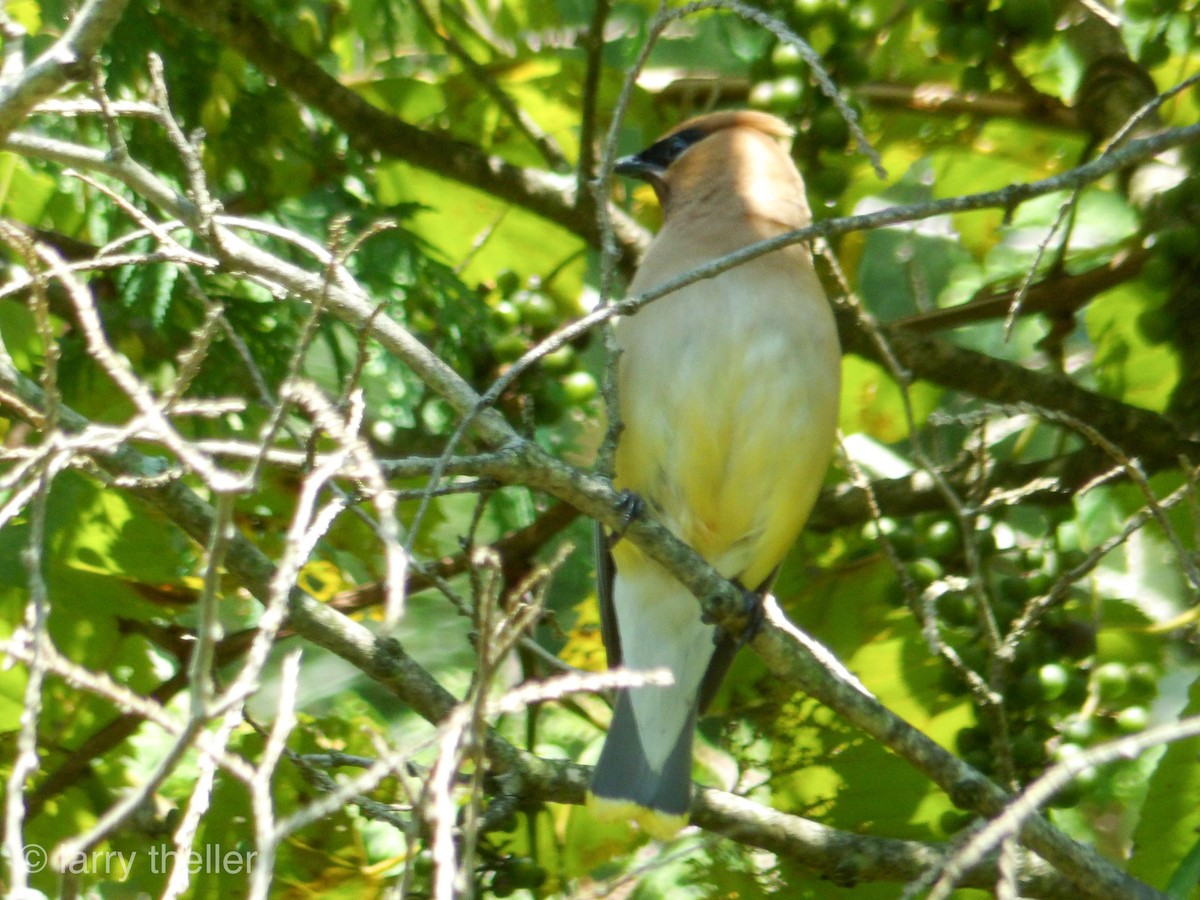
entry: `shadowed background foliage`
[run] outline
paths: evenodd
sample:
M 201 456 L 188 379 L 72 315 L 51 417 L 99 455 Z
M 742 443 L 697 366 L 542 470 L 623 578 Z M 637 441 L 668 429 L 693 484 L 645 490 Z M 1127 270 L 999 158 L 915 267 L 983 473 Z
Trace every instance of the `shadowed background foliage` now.
M 618 153 L 635 150 L 684 117 L 722 105 L 767 108 L 796 126 L 795 155 L 820 221 L 991 191 L 1063 174 L 1133 140 L 1197 122 L 1200 12 L 1181 0 L 1092 3 L 1022 0 L 711 3 L 657 32 L 652 2 L 167 0 L 128 4 L 91 69 L 23 121 L 0 157 L 0 215 L 80 269 L 114 355 L 159 399 L 175 396 L 173 427 L 199 454 L 245 472 L 264 443 L 278 450 L 230 502 L 235 530 L 275 562 L 298 546 L 288 529 L 315 461 L 345 437 L 302 402 L 281 402 L 289 379 L 312 385 L 344 417 L 362 397 L 362 444 L 392 477 L 400 535 L 412 554 L 406 610 L 390 635 L 455 698 L 514 687 L 570 667 L 603 669 L 586 519 L 555 497 L 469 461 L 496 442 L 469 432 L 437 491 L 429 492 L 427 458 L 443 452 L 461 414 L 404 359 L 317 302 L 226 263 L 202 223 L 164 226 L 181 245 L 164 256 L 161 236 L 139 228 L 174 217 L 132 186 L 22 141 L 31 135 L 107 152 L 114 144 L 193 204 L 198 176 L 235 231 L 257 248 L 333 282 L 322 247 L 341 257 L 379 316 L 395 320 L 481 393 L 541 340 L 620 291 L 658 214 L 649 189 L 616 185 L 607 260 L 593 185 L 621 86 L 648 40 L 656 40 L 614 136 Z M 837 229 L 821 264 L 846 347 L 841 422 L 845 441 L 808 530 L 785 563 L 775 591 L 789 617 L 833 650 L 887 708 L 1013 793 L 1053 765 L 1109 740 L 1200 713 L 1196 628 L 1200 343 L 1200 153 L 1192 134 L 1103 176 L 876 228 Z M 853 842 L 790 850 L 750 808 L 656 850 L 632 831 L 591 823 L 570 775 L 522 789 L 488 778 L 468 804 L 469 751 L 458 804 L 484 813 L 462 827 L 460 894 L 579 896 L 629 882 L 635 897 L 889 897 L 978 820 L 911 763 L 777 677 L 744 651 L 701 730 L 697 780 L 850 835 L 903 840 L 893 867 L 863 863 Z M 52 477 L 42 514 L 29 505 L 57 424 L 30 415 L 7 388 L 1 395 L 0 633 L 19 636 L 35 587 L 21 553 L 32 544 L 45 585 L 48 635 L 60 654 L 185 718 L 197 681 L 188 671 L 208 575 L 220 632 L 208 668 L 219 687 L 235 678 L 263 609 L 235 567 L 217 568 L 189 528 L 79 454 Z M 293 728 L 269 793 L 277 817 L 296 812 L 383 753 L 430 736 L 429 706 L 401 702 L 379 679 L 285 629 L 227 749 L 256 765 L 286 685 L 279 659 L 303 646 Z M 25 781 L 24 841 L 48 847 L 87 830 L 131 788 L 148 780 L 175 739 L 105 693 L 52 674 L 40 687 L 36 766 Z M 1196 897 L 1200 790 L 1194 738 L 1085 771 L 1054 798 L 1048 820 L 1145 883 L 1176 898 Z M 280 843 L 274 864 L 276 894 L 433 895 L 428 748 L 412 764 Z M 98 357 L 60 280 L 31 291 L 29 252 L 9 233 L 0 335 L 16 370 L 93 423 L 127 427 L 137 409 Z M 595 328 L 546 355 L 502 392 L 495 405 L 516 432 L 565 462 L 590 467 L 603 441 L 604 332 Z M 383 633 L 387 537 L 369 478 L 337 477 L 344 506 L 297 562 L 303 592 Z M 546 760 L 594 761 L 610 711 L 600 696 L 579 695 L 492 717 L 499 738 Z M 100 848 L 143 855 L 173 842 L 202 766 L 193 746 Z M 4 78 L 59 39 L 75 4 L 7 0 Z M 256 815 L 246 785 L 220 773 L 193 844 L 254 849 Z M 25 662 L 0 671 L 0 774 L 11 784 L 30 674 Z M 488 611 L 517 614 L 536 599 L 545 609 L 522 620 L 531 639 L 500 659 L 478 652 Z M 809 42 L 887 170 L 880 178 L 785 29 Z M 101 897 L 163 891 L 167 874 L 148 865 L 78 877 Z M 119 434 L 214 504 L 213 482 L 159 439 Z M 151 53 L 161 58 L 165 87 L 198 173 L 152 106 Z M 192 896 L 243 895 L 248 875 L 219 869 L 191 874 Z M 1038 868 L 1029 896 L 1067 896 L 1065 881 Z M 184 249 L 217 257 L 213 264 L 180 264 Z M 47 870 L 30 877 L 49 896 L 59 883 Z

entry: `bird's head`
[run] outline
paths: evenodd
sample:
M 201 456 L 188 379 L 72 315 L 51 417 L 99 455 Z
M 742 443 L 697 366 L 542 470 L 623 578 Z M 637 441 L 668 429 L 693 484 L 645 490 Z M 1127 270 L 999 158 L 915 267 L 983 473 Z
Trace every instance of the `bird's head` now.
M 741 110 L 713 113 L 684 121 L 641 152 L 617 160 L 613 170 L 618 174 L 639 179 L 653 187 L 665 214 L 669 217 L 677 199 L 685 196 L 693 200 L 702 200 L 727 190 L 747 198 L 752 198 L 755 183 L 782 186 L 799 179 L 786 148 L 793 133 L 791 128 L 779 118 L 762 112 Z

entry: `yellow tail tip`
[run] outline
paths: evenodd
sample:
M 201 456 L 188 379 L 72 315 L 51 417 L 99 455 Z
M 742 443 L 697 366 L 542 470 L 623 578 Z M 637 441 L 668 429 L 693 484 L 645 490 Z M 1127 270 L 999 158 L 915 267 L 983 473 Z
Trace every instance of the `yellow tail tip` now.
M 586 800 L 586 806 L 590 813 L 599 821 L 630 821 L 636 823 L 638 827 L 656 840 L 665 841 L 672 838 L 688 824 L 688 814 L 675 814 L 642 806 L 630 800 L 596 796 L 589 789 Z

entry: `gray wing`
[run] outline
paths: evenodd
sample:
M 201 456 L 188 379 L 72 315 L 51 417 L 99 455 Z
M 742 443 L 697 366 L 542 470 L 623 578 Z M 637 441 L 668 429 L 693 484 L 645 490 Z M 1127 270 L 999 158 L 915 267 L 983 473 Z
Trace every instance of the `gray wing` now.
M 616 615 L 612 596 L 615 567 L 609 547 L 609 538 L 602 525 L 597 522 L 594 526 L 593 538 L 597 581 L 597 592 L 602 638 L 606 650 L 607 664 L 610 669 L 620 667 L 622 659 Z
M 609 538 L 603 527 L 595 522 L 593 536 L 597 581 L 597 593 L 602 637 L 606 652 L 607 664 L 610 669 L 619 667 L 622 662 L 620 639 L 612 594 L 615 567 L 609 546 Z M 718 629 L 715 638 L 714 652 L 699 688 L 697 707 L 702 714 L 712 700 L 740 647 L 740 642 L 734 640 L 722 630 Z M 756 591 L 761 595 L 767 592 L 774 578 L 774 571 Z

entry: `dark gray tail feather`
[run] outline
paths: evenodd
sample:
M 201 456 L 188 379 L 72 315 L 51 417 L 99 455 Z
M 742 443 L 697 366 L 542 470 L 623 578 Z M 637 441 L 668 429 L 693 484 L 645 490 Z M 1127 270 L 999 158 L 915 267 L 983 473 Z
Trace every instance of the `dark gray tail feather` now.
M 687 719 L 661 772 L 655 773 L 650 767 L 636 724 L 628 691 L 622 690 L 618 695 L 611 726 L 592 776 L 591 793 L 601 799 L 631 801 L 639 806 L 673 815 L 687 815 L 691 805 L 692 787 L 692 752 L 696 713 L 694 709 Z

